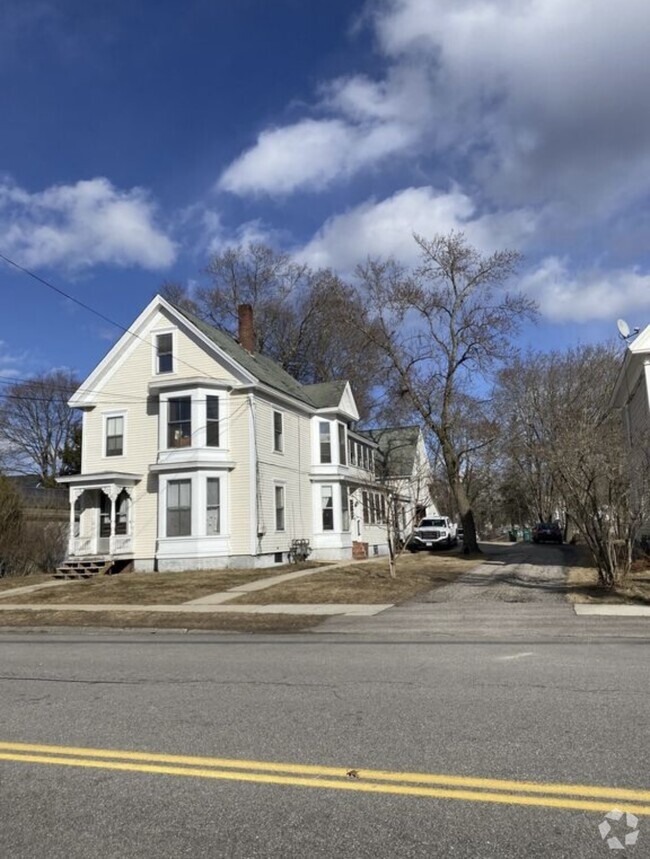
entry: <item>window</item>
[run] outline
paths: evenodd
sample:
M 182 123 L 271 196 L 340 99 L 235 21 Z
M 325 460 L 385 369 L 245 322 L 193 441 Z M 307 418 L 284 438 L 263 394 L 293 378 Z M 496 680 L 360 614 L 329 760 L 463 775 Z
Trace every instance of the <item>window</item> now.
M 381 522 L 386 525 L 387 522 L 387 515 L 386 498 L 383 494 L 381 497 Z
M 191 445 L 191 397 L 183 397 L 185 398 L 173 399 L 168 400 L 168 447 L 173 448 L 186 447 Z
M 206 446 L 218 447 L 220 442 L 219 435 L 219 397 L 208 395 L 206 399 Z
M 320 422 L 319 425 L 320 451 L 320 463 L 331 463 L 331 430 L 329 422 Z
M 106 437 L 105 456 L 119 456 L 123 455 L 124 449 L 124 420 L 123 416 L 106 417 Z
M 370 492 L 370 524 L 375 524 L 376 520 L 376 497 L 375 493 Z
M 156 372 L 160 374 L 173 372 L 173 335 L 170 333 L 156 335 Z
M 274 490 L 275 492 L 275 525 L 276 531 L 285 531 L 285 487 L 281 485 L 276 485 Z
M 330 531 L 334 530 L 334 518 L 333 495 L 333 490 L 332 486 L 321 486 L 322 531 Z
M 220 478 L 207 478 L 206 509 L 206 534 L 209 536 L 219 535 L 220 531 Z
M 74 514 L 73 533 L 73 537 L 79 537 L 81 532 L 81 523 L 82 505 L 82 501 L 81 496 L 77 496 L 77 497 L 74 503 Z
M 166 533 L 168 537 L 191 536 L 191 480 L 168 481 L 167 488 L 167 510 Z
M 342 531 L 350 531 L 350 509 L 348 497 L 348 486 L 342 483 L 341 488 L 341 502 L 342 524 Z
M 356 444 L 353 440 L 349 440 L 349 460 L 351 465 L 356 465 Z
M 273 413 L 273 451 L 282 453 L 284 448 L 283 443 L 283 413 L 275 411 Z
M 369 523 L 369 513 L 368 492 L 363 490 L 362 495 L 363 521 L 365 525 Z
M 338 432 L 339 454 L 339 462 L 342 466 L 347 464 L 347 455 L 345 427 L 342 423 L 337 423 Z
M 128 493 L 123 488 L 116 499 L 115 514 L 115 535 L 126 535 L 128 532 L 128 519 L 130 499 Z

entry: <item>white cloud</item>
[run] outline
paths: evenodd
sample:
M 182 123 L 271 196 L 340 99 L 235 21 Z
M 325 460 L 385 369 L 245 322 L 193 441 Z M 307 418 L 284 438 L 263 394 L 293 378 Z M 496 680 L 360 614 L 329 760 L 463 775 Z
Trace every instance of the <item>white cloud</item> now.
M 368 124 L 356 127 L 340 119 L 313 120 L 307 119 L 290 126 L 265 131 L 261 133 L 254 147 L 245 152 L 224 171 L 217 184 L 218 189 L 243 195 L 264 193 L 286 195 L 299 189 L 322 190 L 338 178 L 351 176 L 362 166 L 367 166 L 378 162 L 390 154 L 404 149 L 409 143 L 408 131 L 397 123 Z
M 597 320 L 611 320 L 634 311 L 650 309 L 650 274 L 645 274 L 635 269 L 622 269 L 606 271 L 582 271 L 575 275 L 570 272 L 567 261 L 554 257 L 548 257 L 541 262 L 539 266 L 524 277 L 520 284 L 521 289 L 538 302 L 542 315 L 553 321 L 582 323 Z
M 650 113 L 644 107 L 649 86 L 650 29 L 647 25 L 647 0 L 521 0 L 376 0 L 369 16 L 385 71 L 375 79 L 359 74 L 320 83 L 312 108 L 321 118 L 306 118 L 290 125 L 263 130 L 256 142 L 224 171 L 217 187 L 242 195 L 288 194 L 303 190 L 321 190 L 386 161 L 415 154 L 443 159 L 451 177 L 464 183 L 469 171 L 482 192 L 499 205 L 560 202 L 603 218 L 650 190 Z
M 143 189 L 135 188 L 125 191 L 118 190 L 105 178 L 80 181 L 71 185 L 57 185 L 33 194 L 6 179 L 0 181 L 0 247 L 4 253 L 24 265 L 33 267 L 59 265 L 74 269 L 86 268 L 98 264 L 108 264 L 120 266 L 139 266 L 149 269 L 160 269 L 169 266 L 175 260 L 176 250 L 174 243 L 155 223 L 155 207 Z
M 368 201 L 344 213 L 330 218 L 304 247 L 295 256 L 314 267 L 331 267 L 348 272 L 368 256 L 394 257 L 406 264 L 416 262 L 419 250 L 413 239 L 413 232 L 429 237 L 437 233 L 447 233 L 453 230 L 463 231 L 470 242 L 487 253 L 504 246 L 521 247 L 534 231 L 538 216 L 530 210 L 521 209 L 503 213 L 477 214 L 475 205 L 471 198 L 457 188 L 445 193 L 429 187 L 406 188 L 383 201 Z
M 15 354 L 10 351 L 6 342 L 0 340 L 0 380 L 12 380 L 26 374 L 20 369 L 26 365 L 28 358 L 26 352 Z M 4 385 L 0 385 L 0 394 L 1 396 Z

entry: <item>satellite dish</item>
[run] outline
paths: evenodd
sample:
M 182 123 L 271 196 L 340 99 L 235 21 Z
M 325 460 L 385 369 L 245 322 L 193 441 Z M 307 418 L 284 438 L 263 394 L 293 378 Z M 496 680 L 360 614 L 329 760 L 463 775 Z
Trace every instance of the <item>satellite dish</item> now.
M 630 335 L 630 329 L 628 323 L 623 319 L 617 319 L 617 326 L 619 333 L 623 339 L 627 339 Z

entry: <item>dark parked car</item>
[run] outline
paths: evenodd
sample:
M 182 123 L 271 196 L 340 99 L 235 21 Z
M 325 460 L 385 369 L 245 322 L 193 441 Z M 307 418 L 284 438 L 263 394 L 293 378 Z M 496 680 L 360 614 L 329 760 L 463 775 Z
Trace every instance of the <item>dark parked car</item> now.
M 532 539 L 534 543 L 547 542 L 554 542 L 558 544 L 563 544 L 563 537 L 561 527 L 556 523 L 538 523 L 532 530 Z

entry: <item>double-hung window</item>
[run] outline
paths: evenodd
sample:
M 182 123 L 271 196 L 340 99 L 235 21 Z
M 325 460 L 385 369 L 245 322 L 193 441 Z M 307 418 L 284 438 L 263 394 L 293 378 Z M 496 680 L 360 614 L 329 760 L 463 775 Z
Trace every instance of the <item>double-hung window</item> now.
M 210 447 L 219 447 L 220 440 L 219 433 L 219 397 L 208 395 L 206 399 L 206 445 Z
M 167 482 L 166 537 L 191 536 L 191 480 L 175 480 Z
M 124 416 L 111 416 L 106 418 L 106 428 L 105 451 L 105 456 L 122 456 L 124 452 Z
M 275 411 L 273 413 L 273 448 L 274 452 L 282 453 L 284 449 L 283 415 L 281 412 Z
M 350 509 L 348 491 L 348 486 L 345 484 L 341 484 L 341 504 L 342 526 L 342 531 L 350 531 Z
M 285 487 L 282 485 L 275 485 L 275 527 L 276 531 L 285 531 Z
M 319 422 L 320 463 L 327 464 L 332 462 L 331 449 L 331 424 L 327 421 Z
M 164 333 L 156 336 L 156 374 L 173 373 L 173 337 L 172 333 Z
M 347 456 L 346 433 L 345 425 L 342 423 L 337 423 L 339 451 L 339 463 L 342 465 L 347 465 Z
M 192 427 L 191 426 L 191 397 L 168 399 L 168 438 L 167 440 L 168 448 L 175 448 L 191 446 Z
M 220 478 L 207 478 L 207 484 L 206 507 L 206 535 L 211 536 L 220 534 Z
M 333 494 L 333 488 L 330 484 L 329 486 L 321 486 L 322 531 L 334 531 L 334 517 Z

